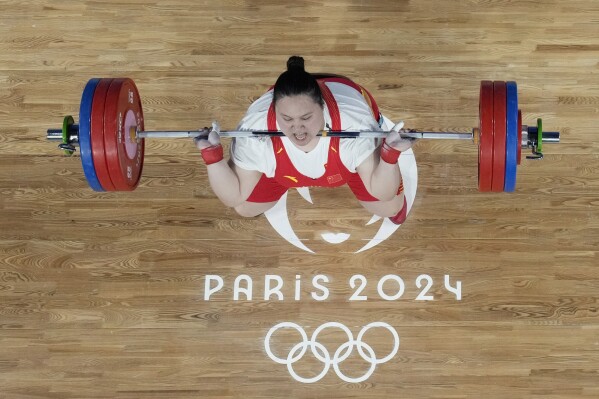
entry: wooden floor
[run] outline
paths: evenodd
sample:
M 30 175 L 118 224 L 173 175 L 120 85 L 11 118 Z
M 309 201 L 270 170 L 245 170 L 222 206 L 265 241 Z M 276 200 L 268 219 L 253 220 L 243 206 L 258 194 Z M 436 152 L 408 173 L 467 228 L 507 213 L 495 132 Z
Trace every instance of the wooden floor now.
M 224 1 L 22 1 L 0 0 L 0 398 L 478 398 L 599 398 L 599 2 L 593 0 L 467 1 L 406 0 Z M 77 114 L 82 88 L 90 77 L 132 77 L 140 90 L 148 129 L 194 129 L 218 119 L 224 128 L 234 128 L 250 103 L 272 85 L 290 55 L 304 55 L 309 71 L 346 74 L 370 90 L 389 119 L 403 119 L 409 128 L 466 131 L 477 125 L 479 82 L 484 79 L 517 80 L 525 124 L 544 117 L 545 129 L 561 131 L 561 144 L 545 147 L 544 161 L 524 161 L 519 169 L 517 191 L 512 194 L 481 194 L 476 191 L 477 151 L 473 144 L 435 141 L 417 142 L 418 192 L 407 222 L 388 240 L 361 254 L 352 253 L 375 233 L 367 216 L 345 188 L 313 192 L 314 206 L 291 192 L 289 202 L 290 223 L 315 255 L 293 247 L 273 230 L 264 216 L 245 220 L 221 205 L 210 190 L 204 166 L 190 139 L 148 141 L 143 178 L 137 190 L 130 193 L 96 193 L 87 187 L 78 157 L 65 157 L 45 137 L 45 129 L 60 126 L 63 114 Z M 344 382 L 332 365 L 322 380 L 309 384 L 295 381 L 287 367 L 268 358 L 264 337 L 272 326 L 285 321 L 299 324 L 309 336 L 323 323 L 340 322 L 355 336 L 370 322 L 386 322 L 400 337 L 399 351 L 361 383 Z M 272 334 L 272 352 L 283 359 L 300 339 L 299 333 L 287 328 Z M 381 358 L 393 348 L 393 335 L 381 328 L 369 330 L 363 338 Z M 337 366 L 348 377 L 358 378 L 372 367 L 355 352 Z M 292 367 L 305 378 L 316 377 L 325 365 L 309 353 Z M 328 329 L 317 338 L 331 353 L 348 339 L 340 330 Z M 234 300 L 234 280 L 241 275 L 252 277 L 253 298 Z M 283 300 L 263 298 L 268 274 L 283 279 Z M 377 291 L 377 283 L 386 275 L 398 276 L 383 285 L 388 296 L 397 291 L 399 276 L 406 290 L 398 300 L 384 300 Z M 366 301 L 352 301 L 351 276 L 364 275 Z M 224 287 L 205 301 L 207 274 L 223 277 Z M 319 237 L 323 231 L 352 233 L 344 244 L 330 245 Z M 312 281 L 319 274 L 330 295 L 322 302 L 311 297 L 324 293 Z M 461 281 L 461 300 L 444 286 L 445 275 L 453 287 Z M 429 280 L 428 301 L 417 300 Z M 301 287 L 295 300 L 296 278 Z

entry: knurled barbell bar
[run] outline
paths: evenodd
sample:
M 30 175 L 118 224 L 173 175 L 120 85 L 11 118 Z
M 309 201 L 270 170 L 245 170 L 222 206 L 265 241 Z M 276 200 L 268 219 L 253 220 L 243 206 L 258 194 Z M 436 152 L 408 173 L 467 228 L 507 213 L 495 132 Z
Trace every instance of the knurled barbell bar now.
M 83 91 L 79 113 L 79 124 L 75 124 L 72 116 L 65 116 L 62 129 L 47 129 L 47 139 L 61 141 L 60 147 L 71 156 L 75 150 L 75 145 L 79 145 L 84 173 L 90 187 L 96 191 L 131 191 L 137 187 L 142 172 L 145 138 L 187 138 L 196 137 L 206 132 L 201 130 L 185 131 L 145 131 L 141 100 L 135 83 L 129 78 L 95 78 L 88 81 Z M 481 192 L 511 192 L 515 190 L 517 165 L 521 164 L 521 148 L 532 148 L 532 154 L 526 159 L 542 159 L 542 143 L 558 143 L 560 138 L 560 132 L 543 132 L 541 119 L 537 119 L 537 127 L 523 126 L 519 108 L 516 82 L 482 81 L 480 87 L 479 110 L 479 126 L 466 133 L 448 132 L 403 131 L 399 134 L 404 138 L 421 139 L 468 139 L 478 145 L 478 187 Z M 320 132 L 320 136 L 348 138 L 383 138 L 390 132 L 380 131 L 325 131 Z M 261 131 L 218 131 L 221 137 L 245 137 L 282 136 L 283 132 Z

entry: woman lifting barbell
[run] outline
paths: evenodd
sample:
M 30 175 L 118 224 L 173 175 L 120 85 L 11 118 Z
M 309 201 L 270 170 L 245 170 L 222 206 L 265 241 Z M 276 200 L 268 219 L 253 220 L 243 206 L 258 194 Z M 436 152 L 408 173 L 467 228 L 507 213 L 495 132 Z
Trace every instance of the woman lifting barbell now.
M 403 124 L 396 125 L 378 147 L 373 139 L 350 139 L 317 135 L 325 129 L 336 131 L 347 130 L 381 130 L 383 120 L 370 93 L 347 78 L 332 75 L 314 76 L 305 71 L 303 57 L 291 56 L 287 62 L 287 70 L 280 75 L 273 88 L 253 103 L 240 123 L 238 130 L 281 130 L 285 137 L 235 138 L 231 144 L 231 158 L 226 162 L 218 134 L 215 130 L 194 139 L 206 164 L 211 187 L 220 200 L 227 206 L 232 207 L 242 216 L 249 217 L 257 216 L 272 208 L 289 188 L 314 186 L 333 187 L 347 184 L 363 207 L 370 212 L 399 224 L 405 220 L 407 207 L 403 191 L 402 179 L 397 163 L 401 153 L 411 148 L 411 140 L 400 138 L 399 130 Z

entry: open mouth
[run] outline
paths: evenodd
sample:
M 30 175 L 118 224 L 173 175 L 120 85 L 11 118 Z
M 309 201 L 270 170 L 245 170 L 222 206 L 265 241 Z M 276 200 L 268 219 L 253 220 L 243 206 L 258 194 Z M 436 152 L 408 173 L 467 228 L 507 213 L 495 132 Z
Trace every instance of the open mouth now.
M 306 141 L 308 138 L 308 134 L 306 133 L 296 133 L 295 135 L 294 133 L 294 138 L 299 142 Z

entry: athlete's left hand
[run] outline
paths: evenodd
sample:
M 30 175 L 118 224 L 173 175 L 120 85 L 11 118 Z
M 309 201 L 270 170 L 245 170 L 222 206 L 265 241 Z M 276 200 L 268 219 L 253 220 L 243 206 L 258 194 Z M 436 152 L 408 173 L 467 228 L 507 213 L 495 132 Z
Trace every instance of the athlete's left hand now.
M 414 140 L 400 137 L 400 133 L 404 131 L 403 127 L 405 122 L 401 121 L 395 125 L 385 139 L 385 141 L 388 145 L 397 150 L 402 152 L 406 151 L 412 147 L 412 143 Z

